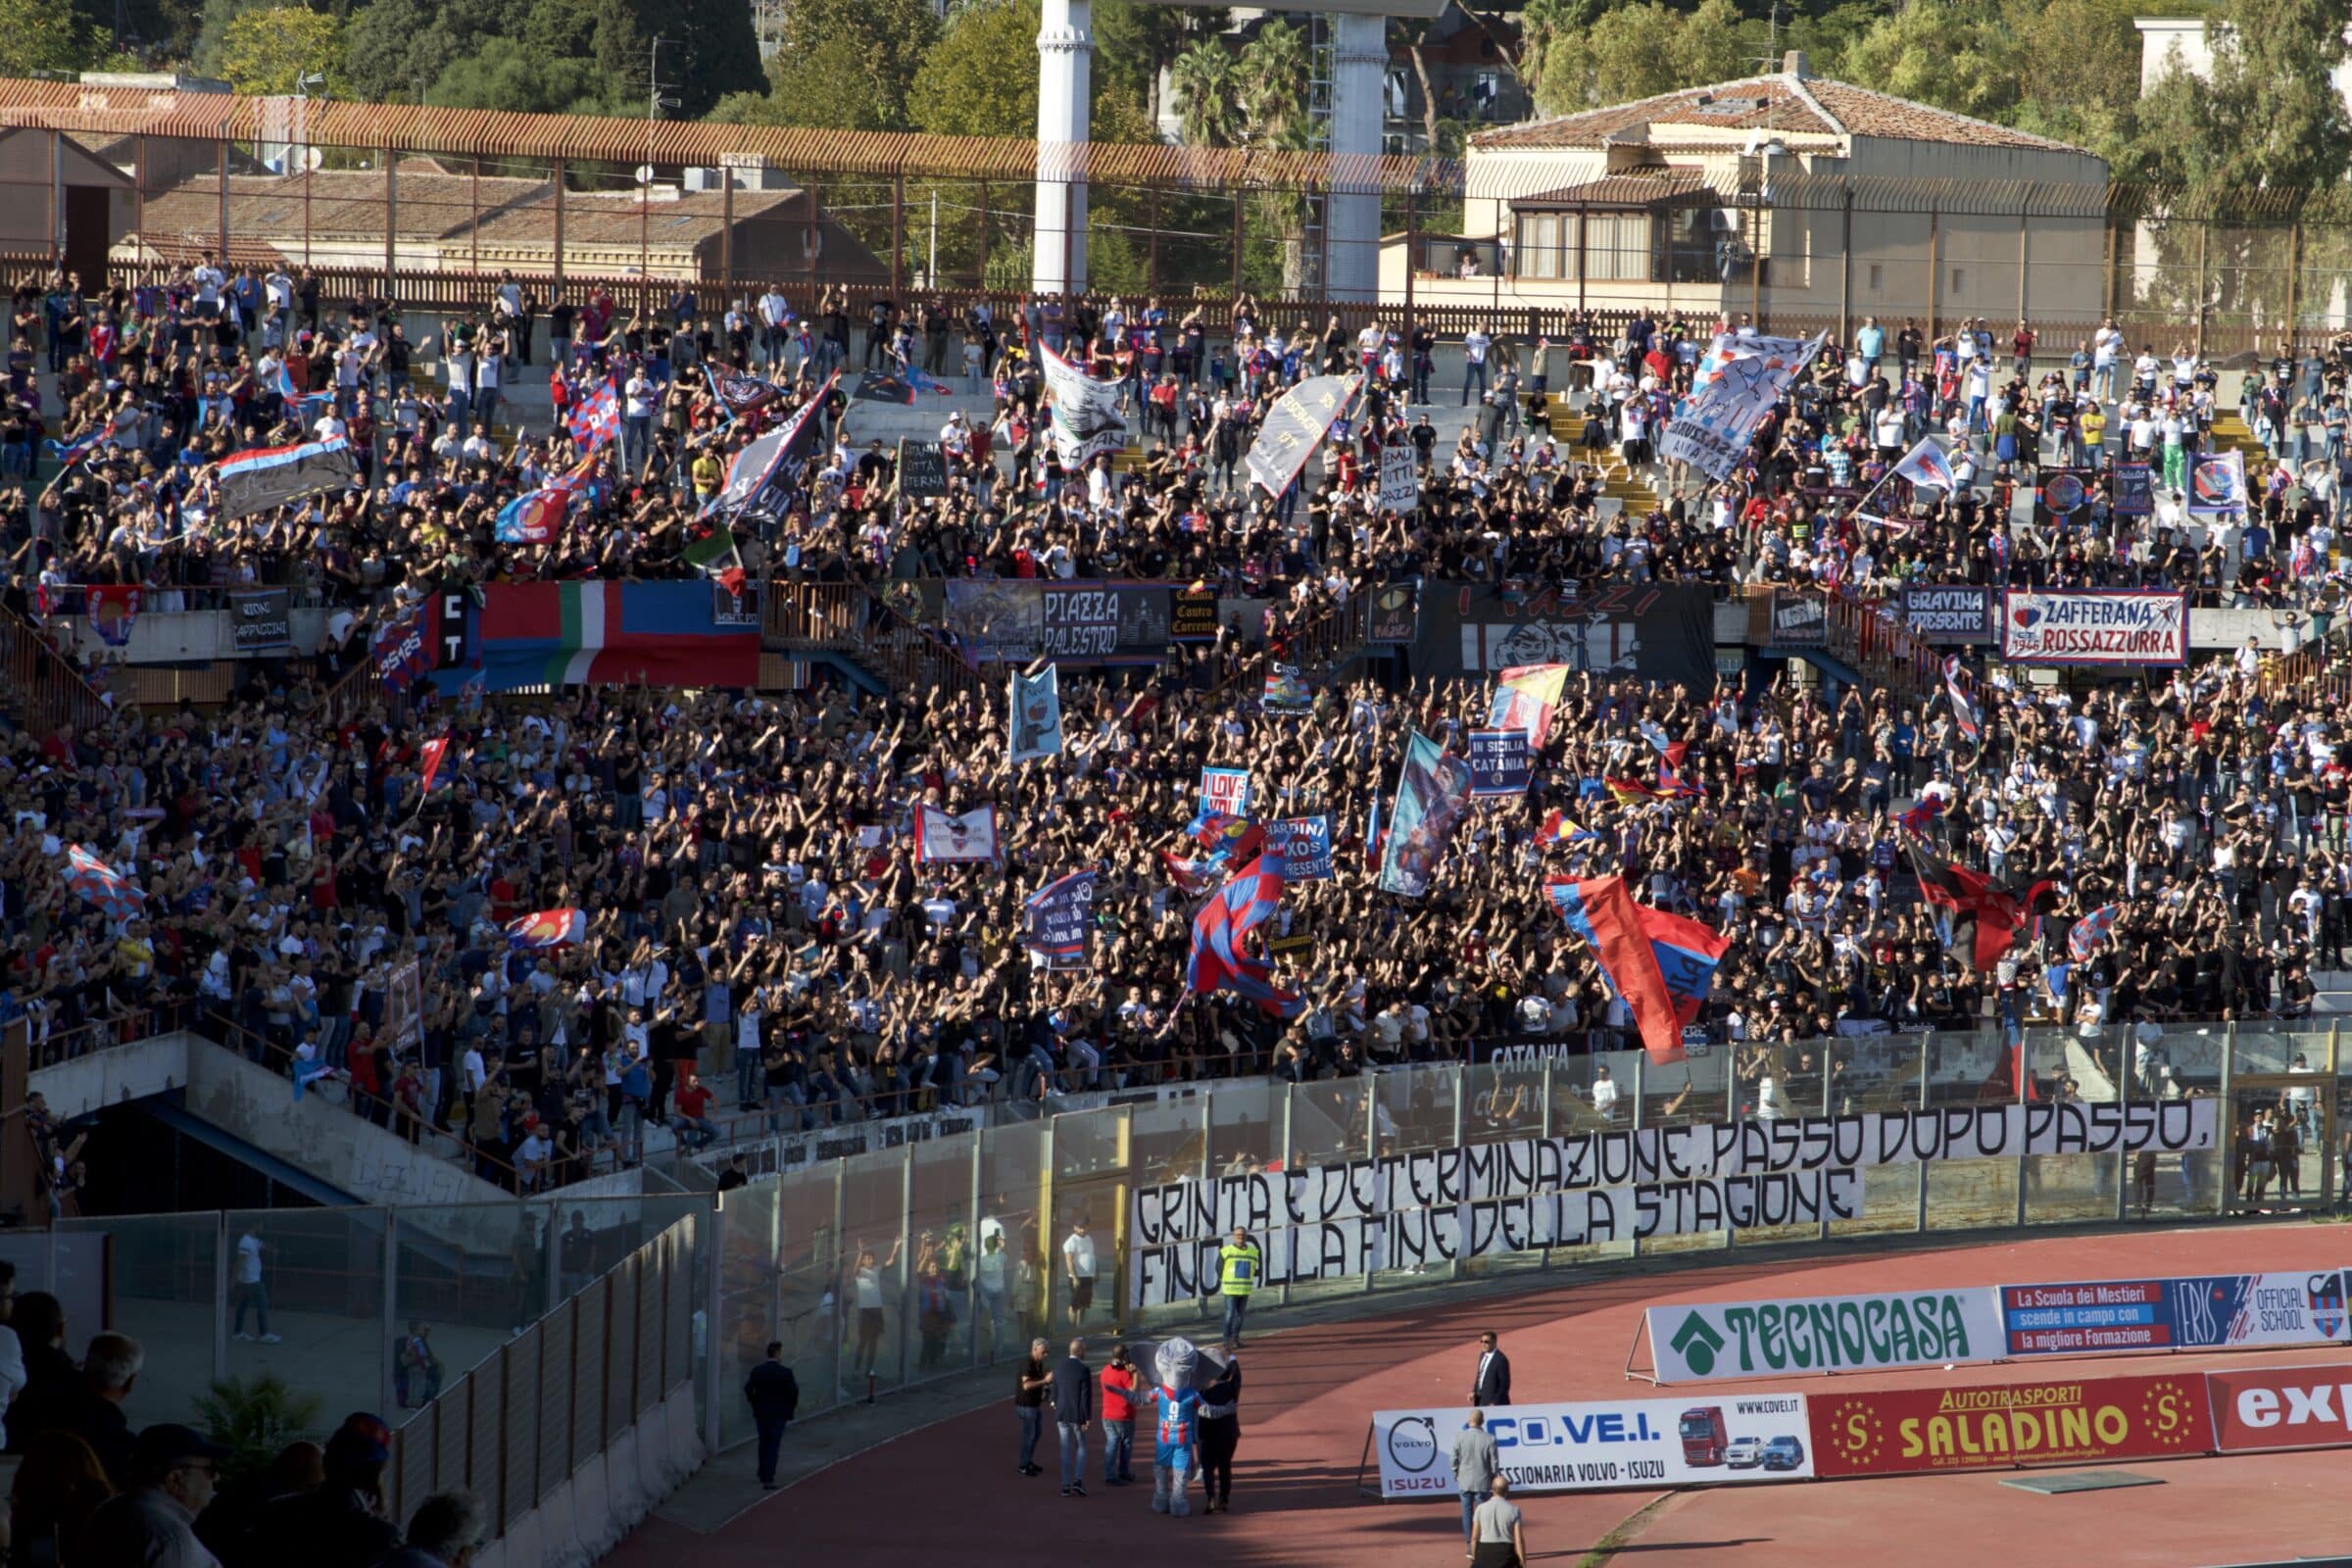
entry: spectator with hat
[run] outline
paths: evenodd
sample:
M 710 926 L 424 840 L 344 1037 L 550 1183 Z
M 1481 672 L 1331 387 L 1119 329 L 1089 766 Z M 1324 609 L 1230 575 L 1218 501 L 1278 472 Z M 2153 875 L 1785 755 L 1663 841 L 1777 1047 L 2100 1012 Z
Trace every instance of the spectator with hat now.
M 400 1544 L 400 1530 L 385 1516 L 381 1475 L 389 1457 L 390 1429 L 372 1414 L 353 1413 L 326 1443 L 323 1456 L 324 1482 L 317 1490 L 277 1500 L 262 1508 L 253 1536 L 257 1561 L 316 1568 L 369 1568 Z
M 85 1550 L 74 1568 L 220 1568 L 220 1560 L 196 1539 L 192 1526 L 211 1501 L 218 1482 L 218 1466 L 229 1450 L 183 1425 L 167 1423 L 148 1427 L 138 1434 L 129 1462 L 133 1483 L 127 1491 L 100 1505 L 91 1518 Z M 280 1559 L 287 1563 L 324 1560 L 300 1553 Z

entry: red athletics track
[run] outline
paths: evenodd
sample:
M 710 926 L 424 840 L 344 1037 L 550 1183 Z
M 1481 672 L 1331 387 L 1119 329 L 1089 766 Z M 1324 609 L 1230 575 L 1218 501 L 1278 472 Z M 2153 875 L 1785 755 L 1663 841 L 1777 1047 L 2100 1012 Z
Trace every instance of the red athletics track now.
M 1137 1568 L 1213 1563 L 1450 1568 L 1463 1562 L 1455 1503 L 1359 1501 L 1353 1482 L 1374 1408 L 1461 1403 L 1482 1326 L 1500 1330 L 1521 1399 L 1625 1398 L 1654 1393 L 1621 1374 L 1642 1307 L 1653 1301 L 2352 1265 L 2352 1229 L 2301 1224 L 2046 1237 L 1994 1246 L 1814 1260 L 1751 1254 L 1718 1266 L 1577 1284 L 1265 1335 L 1250 1343 L 1233 1514 L 1173 1520 L 1151 1513 L 1148 1486 L 1058 1497 L 1051 1427 L 1038 1454 L 1049 1473 L 1028 1481 L 1012 1474 L 1014 1424 L 1008 1403 L 942 1422 L 854 1456 L 763 1500 L 709 1537 L 655 1518 L 606 1559 L 617 1568 L 765 1568 L 779 1561 L 857 1563 L 862 1568 L 980 1568 L 1046 1561 Z M 2008 1472 L 1523 1497 L 1535 1557 L 1571 1566 L 1622 1525 L 1624 1561 L 1647 1568 L 1869 1561 L 1863 1548 L 1900 1543 L 1905 1568 L 2071 1558 L 2082 1563 L 2174 1565 L 2352 1550 L 2352 1511 L 2343 1506 L 2352 1452 L 2336 1451 L 2103 1465 L 2160 1479 L 2164 1486 L 2042 1497 L 1998 1485 Z M 2174 1357 L 2099 1357 L 1940 1371 L 1713 1384 L 1715 1390 L 1925 1387 L 2241 1364 L 2349 1361 L 2347 1350 L 2314 1349 Z

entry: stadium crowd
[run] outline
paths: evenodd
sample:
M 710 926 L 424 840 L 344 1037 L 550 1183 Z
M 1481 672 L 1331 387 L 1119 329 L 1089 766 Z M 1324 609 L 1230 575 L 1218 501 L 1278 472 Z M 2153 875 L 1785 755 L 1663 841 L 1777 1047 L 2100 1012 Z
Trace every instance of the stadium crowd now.
M 2180 583 L 2239 602 L 2331 609 L 2334 436 L 2307 463 L 2296 417 L 2341 432 L 2341 367 L 2252 378 L 2251 413 L 2284 457 L 2236 534 L 2112 514 L 2113 459 L 2161 406 L 2156 446 L 2205 440 L 2216 383 L 2101 340 L 2059 369 L 2026 344 L 2003 378 L 1985 339 L 1883 333 L 1823 353 L 1732 484 L 1701 490 L 1657 466 L 1650 441 L 1706 346 L 1690 322 L 1636 320 L 1613 342 L 1582 320 L 1560 344 L 1479 342 L 1461 395 L 1478 413 L 1449 444 L 1429 419 L 1431 342 L 1324 327 L 1035 303 L 1017 326 L 929 301 L 868 315 L 865 364 L 903 380 L 969 339 L 998 393 L 989 429 L 947 421 L 948 495 L 900 505 L 888 453 L 855 446 L 850 302 L 772 321 L 764 296 L 712 324 L 687 312 L 646 322 L 598 301 L 555 333 L 556 427 L 521 431 L 499 398 L 528 363 L 518 307 L 445 325 L 412 350 L 387 307 L 342 306 L 206 265 L 173 289 L 83 302 L 81 333 L 20 294 L 12 376 L 63 340 L 61 435 L 105 437 L 8 515 L 11 611 L 65 616 L 89 583 L 187 589 L 284 581 L 339 607 L 321 647 L 255 665 L 219 710 L 114 709 L 95 729 L 7 737 L 1 1013 L 56 1040 L 127 1008 L 184 1007 L 242 1049 L 405 1136 L 457 1136 L 493 1178 L 536 1190 L 640 1155 L 648 1123 L 708 1144 L 731 1107 L 775 1132 L 1007 1097 L 1264 1072 L 1298 1081 L 1459 1056 L 1473 1038 L 1627 1037 L 1625 1009 L 1541 893 L 1544 876 L 1626 874 L 1650 901 L 1732 933 L 1704 1026 L 1740 1046 L 1750 1110 L 1784 1114 L 1792 1057 L 1838 1066 L 1838 1040 L 1865 1031 L 2063 1020 L 2114 1055 L 2132 1025 L 2308 1010 L 2314 967 L 2338 967 L 2352 918 L 2352 736 L 2332 705 L 2266 682 L 2253 654 L 2120 686 L 1993 688 L 1969 738 L 1948 704 L 1755 678 L 1705 689 L 1571 677 L 1527 795 L 1473 810 L 1425 900 L 1380 892 L 1370 824 L 1413 731 L 1455 745 L 1488 720 L 1489 686 L 1386 669 L 1319 687 L 1303 714 L 1268 710 L 1261 677 L 1312 614 L 1395 581 L 1824 583 L 1873 595 L 1900 581 Z M 938 575 L 1208 580 L 1276 605 L 1148 670 L 1062 673 L 1066 746 L 1046 762 L 1009 762 L 1003 684 L 871 696 L 572 687 L 528 700 L 333 700 L 378 628 L 420 592 L 537 577 L 686 575 L 702 511 L 754 427 L 822 395 L 827 435 L 785 497 L 737 531 L 754 577 L 892 587 Z M 1330 816 L 1334 876 L 1293 884 L 1267 936 L 1298 1019 L 1184 988 L 1194 898 L 1166 862 L 1193 854 L 1200 768 L 1247 766 L 1266 814 Z M 1172 416 L 1136 463 L 1060 468 L 1037 358 L 1023 343 L 1069 350 Z M 1355 419 L 1288 501 L 1249 497 L 1239 462 L 1277 395 L 1302 373 L 1369 368 Z M 364 464 L 351 490 L 223 522 L 209 466 L 236 449 L 347 434 Z M 1911 876 L 1918 846 L 2015 888 L 2050 882 L 2034 935 L 1981 970 Z M 1088 968 L 1038 968 L 1022 946 L 1024 898 L 1081 867 L 1102 873 Z M 591 458 L 609 480 L 545 547 L 499 541 L 502 504 Z M 1964 485 L 1940 501 L 1888 486 L 1890 527 L 1857 520 L 1856 504 L 1920 433 L 1946 429 Z M 2073 441 L 2109 455 L 2083 514 L 2013 521 L 2009 494 Z M 917 858 L 910 811 L 998 807 L 1002 863 L 948 867 Z M 85 845 L 142 895 L 120 918 L 68 887 L 66 847 Z M 1426 470 L 1415 515 L 1375 508 L 1379 447 L 1402 441 Z M 702 363 L 792 378 L 762 411 L 730 417 Z M 600 456 L 560 417 L 610 376 L 621 427 Z M 588 911 L 584 941 L 523 952 L 508 923 L 558 907 Z M 1663 481 L 1647 516 L 1599 504 L 1627 468 Z M 1588 413 L 1581 445 L 1554 441 L 1546 401 L 1573 388 Z M 2113 905 L 2113 927 L 2082 963 L 2068 957 L 2068 926 Z M 1653 790 L 1659 739 L 1683 748 L 1673 791 Z M 434 789 L 419 789 L 427 741 L 450 743 Z M 8 443 L 28 473 L 38 423 Z

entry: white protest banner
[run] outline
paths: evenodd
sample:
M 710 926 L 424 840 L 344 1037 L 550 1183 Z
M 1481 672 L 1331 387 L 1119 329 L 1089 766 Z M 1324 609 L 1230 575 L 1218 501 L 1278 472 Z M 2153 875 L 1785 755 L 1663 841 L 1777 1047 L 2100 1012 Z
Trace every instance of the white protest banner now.
M 1727 479 L 1738 466 L 1760 425 L 1818 348 L 1820 340 L 1760 337 L 1718 338 L 1715 354 L 1723 356 L 1710 377 L 1678 408 L 1656 446 L 1660 460 L 1687 462 L 1718 479 Z
M 1383 512 L 1399 514 L 1409 514 L 1419 506 L 1420 488 L 1415 451 L 1409 443 L 1400 440 L 1381 449 L 1379 474 L 1379 505 Z
M 1755 1377 L 1789 1372 L 1846 1371 L 1993 1361 L 2006 1355 L 1999 1294 L 1994 1286 L 1958 1289 L 1656 1306 L 1644 1312 L 1657 1382 L 1668 1383 Z
M 918 862 L 991 862 L 999 858 L 999 834 L 996 808 L 992 804 L 956 815 L 928 806 L 916 807 L 915 833 Z
M 1326 1165 L 1138 1186 L 1133 1193 L 1130 1237 L 1138 1300 L 1179 1300 L 1215 1289 L 1216 1248 L 1239 1225 L 1267 1245 L 1268 1281 L 1312 1279 L 1544 1247 L 1842 1219 L 1859 1210 L 1860 1181 L 1771 1182 L 1768 1178 L 1851 1176 L 1877 1166 L 2057 1154 L 2178 1153 L 2214 1148 L 2217 1102 L 2196 1100 L 2161 1102 L 1991 1104 L 1589 1133 L 1442 1148 Z
M 1138 1305 L 1167 1304 L 1212 1295 L 1220 1287 L 1221 1239 L 1237 1227 L 1251 1232 L 1263 1253 L 1260 1284 L 1306 1283 L 1394 1268 L 1421 1268 L 1531 1250 L 1859 1218 L 1863 1209 L 1863 1172 L 1829 1170 L 1550 1192 L 1386 1210 L 1363 1206 L 1367 1189 L 1317 1187 L 1303 1194 L 1303 1210 L 1286 1203 L 1286 1212 L 1314 1215 L 1269 1229 L 1243 1219 L 1244 1212 L 1273 1212 L 1250 1193 L 1233 1210 L 1213 1209 L 1223 1223 L 1210 1232 L 1162 1245 L 1153 1239 L 1194 1232 L 1199 1215 L 1156 1210 L 1157 1224 L 1132 1231 L 1131 1285 Z M 1139 1218 L 1145 1207 L 1161 1188 L 1137 1193 Z
M 1517 1494 L 1800 1479 L 1813 1475 L 1806 1396 L 1764 1392 L 1693 1406 L 1688 1398 L 1510 1405 L 1485 1410 L 1486 1432 L 1494 1441 L 1498 1469 Z M 1383 1498 L 1455 1498 L 1450 1457 L 1455 1440 L 1469 1422 L 1469 1408 L 1375 1411 L 1371 1424 Z
M 1120 384 L 1092 378 L 1049 346 L 1040 345 L 1039 356 L 1051 397 L 1052 432 L 1057 456 L 1065 468 L 1076 467 L 1100 454 L 1120 452 L 1127 444 L 1128 426 L 1119 412 Z

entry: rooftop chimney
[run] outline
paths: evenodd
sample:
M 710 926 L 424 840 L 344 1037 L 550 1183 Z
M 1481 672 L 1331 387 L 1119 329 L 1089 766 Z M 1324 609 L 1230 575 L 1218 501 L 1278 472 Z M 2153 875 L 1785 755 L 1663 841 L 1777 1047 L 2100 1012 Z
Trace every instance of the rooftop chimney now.
M 1802 50 L 1791 50 L 1787 52 L 1784 62 L 1784 74 L 1799 80 L 1807 78 L 1809 74 L 1809 68 L 1806 53 Z

